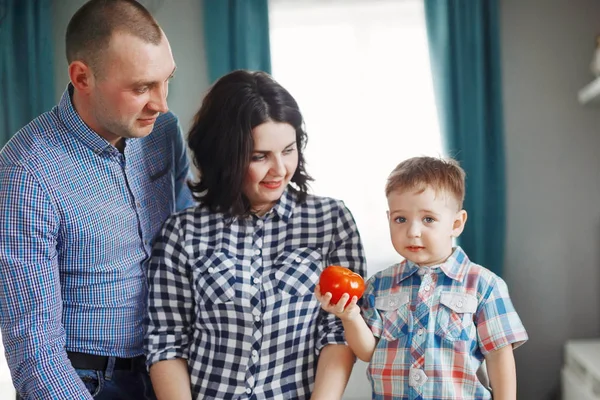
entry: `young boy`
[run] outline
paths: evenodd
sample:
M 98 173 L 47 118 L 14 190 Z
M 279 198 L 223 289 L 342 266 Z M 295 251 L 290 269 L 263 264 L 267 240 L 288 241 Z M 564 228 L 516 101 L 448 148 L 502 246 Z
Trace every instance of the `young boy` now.
M 466 211 L 462 209 L 465 187 L 465 173 L 456 161 L 425 157 L 416 157 L 400 163 L 389 176 L 386 187 L 390 233 L 394 248 L 405 260 L 369 278 L 361 303 L 363 318 L 355 296 L 345 309 L 349 294 L 344 294 L 337 304 L 330 304 L 331 293 L 321 294 L 317 285 L 315 293 L 323 308 L 339 317 L 343 323 L 347 342 L 359 359 L 369 363 L 367 374 L 372 386 L 374 399 L 492 399 L 491 392 L 478 380 L 477 371 L 485 359 L 494 400 L 516 398 L 516 377 L 513 350 L 529 338 L 511 302 L 505 282 L 491 271 L 470 261 L 461 247 L 453 247 L 453 240 L 462 233 L 467 217 Z

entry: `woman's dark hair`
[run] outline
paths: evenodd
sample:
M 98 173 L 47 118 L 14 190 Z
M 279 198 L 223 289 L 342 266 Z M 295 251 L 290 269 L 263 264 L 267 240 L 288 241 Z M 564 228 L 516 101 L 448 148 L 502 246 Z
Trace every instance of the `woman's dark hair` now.
M 221 77 L 212 87 L 204 99 L 201 107 L 196 115 L 188 136 L 188 144 L 192 154 L 192 159 L 200 174 L 199 180 L 189 184 L 194 198 L 213 212 L 222 212 L 238 218 L 250 214 L 250 203 L 242 191 L 243 183 L 247 173 L 254 148 L 252 132 L 254 128 L 268 121 L 289 124 L 295 129 L 298 155 L 298 166 L 291 180 L 290 190 L 296 194 L 298 202 L 305 201 L 308 189 L 308 182 L 313 179 L 306 173 L 303 153 L 307 140 L 302 115 L 295 100 L 288 91 L 279 84 L 267 73 L 256 71 L 237 70 Z

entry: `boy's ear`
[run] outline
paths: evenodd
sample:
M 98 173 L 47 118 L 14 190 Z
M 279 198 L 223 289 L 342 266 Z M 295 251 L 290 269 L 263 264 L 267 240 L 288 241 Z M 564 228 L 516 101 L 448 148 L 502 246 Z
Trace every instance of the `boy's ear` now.
M 467 220 L 467 213 L 465 210 L 461 210 L 456 213 L 453 224 L 452 237 L 456 238 L 460 236 L 464 229 L 465 224 Z

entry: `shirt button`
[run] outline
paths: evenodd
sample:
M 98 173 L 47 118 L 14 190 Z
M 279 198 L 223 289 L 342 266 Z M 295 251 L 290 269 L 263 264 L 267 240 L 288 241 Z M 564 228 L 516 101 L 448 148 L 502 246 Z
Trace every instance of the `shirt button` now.
M 141 207 L 141 203 L 140 202 L 136 202 L 136 205 L 139 209 Z
M 253 350 L 252 353 L 252 357 L 256 357 L 258 356 L 258 352 L 255 350 Z
M 254 278 L 253 281 L 253 283 L 257 285 L 260 284 L 261 280 L 258 278 Z
M 257 220 L 257 223 L 256 223 L 258 227 L 261 227 L 263 225 L 263 221 L 261 220 Z
M 261 319 L 260 315 L 255 315 L 255 321 L 258 322 L 261 320 Z
M 214 268 L 213 267 L 209 267 L 207 271 L 212 274 L 214 272 Z
M 413 374 L 413 379 L 418 382 L 421 378 L 419 374 L 418 373 L 414 373 L 416 374 Z
M 247 388 L 246 391 L 247 394 L 251 394 L 252 390 L 249 388 Z
M 298 256 L 295 260 L 296 262 L 301 263 L 302 261 L 303 260 L 299 257 Z
M 428 291 L 432 288 L 428 285 L 426 285 L 424 288 L 425 291 Z
M 418 335 L 422 335 L 424 333 L 424 329 L 423 328 L 419 328 L 417 332 Z
M 256 249 L 254 253 L 256 254 L 254 255 L 258 255 L 257 256 L 261 254 L 261 250 L 260 249 Z

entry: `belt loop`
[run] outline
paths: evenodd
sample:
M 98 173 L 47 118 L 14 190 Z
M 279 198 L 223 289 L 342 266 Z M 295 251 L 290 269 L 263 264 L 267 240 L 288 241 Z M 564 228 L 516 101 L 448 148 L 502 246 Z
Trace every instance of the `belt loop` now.
M 110 381 L 112 377 L 114 370 L 115 365 L 116 357 L 110 356 L 108 359 L 106 369 L 104 374 L 105 380 Z

